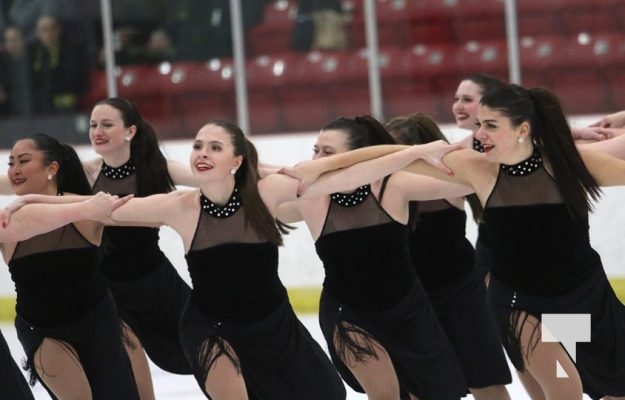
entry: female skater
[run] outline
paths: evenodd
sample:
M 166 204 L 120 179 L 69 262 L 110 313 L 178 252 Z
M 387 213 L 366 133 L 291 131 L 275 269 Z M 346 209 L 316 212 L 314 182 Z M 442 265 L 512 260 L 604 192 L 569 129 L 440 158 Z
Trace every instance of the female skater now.
M 411 229 L 410 247 L 412 263 L 427 293 L 431 303 L 459 359 L 468 386 L 475 399 L 510 399 L 504 385 L 511 383 L 510 370 L 487 303 L 486 289 L 475 265 L 475 250 L 465 236 L 466 216 L 464 209 L 464 198 L 448 198 L 439 200 L 412 202 L 410 208 L 409 224 Z M 398 143 L 410 145 L 427 143 L 446 139 L 436 124 L 424 114 L 414 114 L 395 118 L 386 123 L 386 127 Z
M 99 272 L 100 251 L 98 247 L 102 233 L 102 223 L 83 219 L 73 223 L 68 223 L 47 233 L 39 234 L 25 240 L 3 242 L 0 248 L 16 286 L 17 298 L 15 327 L 27 357 L 27 365 L 32 378 L 40 381 L 54 399 L 109 399 L 114 398 L 139 399 L 129 360 L 122 344 L 119 318 L 105 283 Z M 32 193 L 53 196 L 67 193 L 88 194 L 90 189 L 78 157 L 71 147 L 62 145 L 52 137 L 40 133 L 15 143 L 10 155 L 8 175 L 17 195 Z M 103 209 L 85 213 L 83 218 L 97 216 L 102 221 L 116 202 L 108 206 L 104 203 L 96 204 Z M 18 224 L 18 214 L 34 207 L 64 207 L 60 205 L 29 205 L 15 214 L 9 226 Z M 76 209 L 89 202 L 72 204 Z M 37 219 L 29 224 L 38 224 Z

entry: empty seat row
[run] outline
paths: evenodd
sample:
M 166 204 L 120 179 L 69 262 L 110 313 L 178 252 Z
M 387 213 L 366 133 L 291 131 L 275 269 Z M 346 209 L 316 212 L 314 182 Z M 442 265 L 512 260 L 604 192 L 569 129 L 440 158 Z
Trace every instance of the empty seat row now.
M 246 73 L 252 122 L 255 132 L 293 131 L 319 128 L 312 125 L 313 121 L 318 125 L 338 115 L 353 115 L 369 111 L 368 66 L 367 51 L 290 53 L 252 57 L 246 63 Z M 625 107 L 625 35 L 611 33 L 584 34 L 571 38 L 559 36 L 523 37 L 519 43 L 523 83 L 528 86 L 545 86 L 554 90 L 560 97 L 569 113 L 590 113 Z M 505 78 L 508 74 L 507 47 L 504 40 L 470 41 L 458 46 L 443 44 L 383 49 L 378 60 L 382 81 L 383 97 L 387 115 L 396 115 L 418 110 L 431 113 L 440 120 L 450 119 L 449 104 L 458 81 L 469 74 L 484 72 Z M 163 132 L 193 132 L 212 116 L 235 118 L 234 69 L 231 59 L 214 59 L 206 62 L 163 63 L 155 66 L 138 65 L 119 68 L 116 75 L 119 93 L 136 101 L 147 119 L 153 121 Z M 94 74 L 87 104 L 91 104 L 106 95 L 105 75 L 101 71 Z

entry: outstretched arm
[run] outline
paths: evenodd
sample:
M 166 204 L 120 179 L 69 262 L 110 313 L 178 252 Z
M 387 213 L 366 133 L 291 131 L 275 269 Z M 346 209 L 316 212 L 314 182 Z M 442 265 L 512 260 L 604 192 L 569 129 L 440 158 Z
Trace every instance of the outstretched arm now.
M 129 198 L 120 199 L 116 196 L 99 193 L 83 201 L 65 204 L 28 204 L 11 214 L 11 220 L 0 229 L 0 242 L 17 242 L 58 228 L 67 224 L 81 220 L 88 220 L 103 221 L 107 220 L 113 210 L 126 202 Z M 3 219 L 6 211 L 2 210 Z
M 119 225 L 156 226 L 167 225 L 176 228 L 179 224 L 181 216 L 186 211 L 179 201 L 182 196 L 187 196 L 196 193 L 199 199 L 199 190 L 191 190 L 187 191 L 174 191 L 169 193 L 152 195 L 140 198 L 134 198 L 127 202 L 124 206 L 117 209 L 111 214 L 112 224 Z
M 308 161 L 304 161 L 291 168 L 283 168 L 280 172 L 295 178 L 301 182 L 300 186 L 305 189 L 322 174 L 339 169 L 348 167 L 357 163 L 380 157 L 389 154 L 405 149 L 411 146 L 399 145 L 380 145 L 365 147 L 339 154 Z
M 625 135 L 620 134 L 606 140 L 596 142 L 580 144 L 578 146 L 579 150 L 585 149 L 604 153 L 620 159 L 625 159 Z M 595 128 L 601 130 L 606 130 L 603 128 Z
M 312 198 L 340 191 L 350 190 L 362 185 L 370 183 L 394 172 L 406 165 L 416 158 L 427 158 L 431 164 L 442 165 L 441 159 L 442 155 L 457 148 L 457 146 L 451 146 L 442 141 L 436 141 L 424 145 L 406 146 L 400 146 L 403 150 L 387 156 L 367 161 L 342 170 L 331 172 L 315 180 L 304 191 L 300 190 L 300 181 L 288 174 L 274 174 L 259 181 L 259 190 L 268 207 L 275 215 L 278 206 L 285 202 L 294 201 L 297 197 Z M 309 162 L 312 164 L 325 162 L 325 157 Z M 394 149 L 396 146 L 371 146 Z M 363 154 L 368 155 L 375 154 L 375 152 L 364 151 Z M 368 150 L 369 147 L 352 151 Z
M 625 161 L 604 153 L 586 149 L 581 149 L 580 154 L 588 170 L 600 186 L 621 186 L 625 185 Z
M 442 141 L 435 141 L 427 144 L 407 147 L 400 151 L 377 158 L 362 162 L 346 168 L 324 174 L 301 193 L 301 197 L 313 197 L 324 194 L 354 189 L 360 186 L 371 183 L 395 172 L 405 167 L 416 159 L 428 159 L 430 164 L 435 164 L 439 169 L 443 165 L 441 160 L 444 154 L 457 149 L 459 146 L 451 146 Z

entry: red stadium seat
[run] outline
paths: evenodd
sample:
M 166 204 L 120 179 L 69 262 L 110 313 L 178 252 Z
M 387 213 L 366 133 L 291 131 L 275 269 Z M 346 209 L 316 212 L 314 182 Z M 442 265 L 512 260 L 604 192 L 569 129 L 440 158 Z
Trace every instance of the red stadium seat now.
M 614 0 L 595 0 L 591 2 L 586 0 L 567 0 L 562 2 L 558 13 L 563 32 L 570 35 L 582 32 L 587 32 L 616 31 L 618 28 L 618 21 L 614 9 L 618 2 Z
M 609 106 L 608 110 L 621 110 L 625 109 L 625 68 L 622 67 L 609 70 L 607 75 L 609 100 Z
M 493 40 L 505 38 L 506 32 L 505 23 L 504 4 L 502 0 L 461 0 L 453 9 L 453 26 L 457 42 L 461 43 L 472 40 Z
M 280 102 L 282 111 L 283 131 L 316 131 L 329 120 L 332 114 L 329 87 L 342 79 L 341 62 L 346 63 L 343 53 L 329 53 L 314 51 L 301 56 L 285 69 L 285 84 L 280 92 Z
M 561 71 L 552 75 L 550 88 L 558 96 L 562 104 L 566 114 L 593 114 L 602 112 L 608 109 L 609 102 L 608 97 L 607 88 L 602 77 L 597 74 L 580 71 L 563 72 Z
M 285 53 L 280 55 L 264 55 L 248 60 L 246 68 L 250 117 L 250 123 L 251 133 L 265 133 L 279 130 L 282 126 L 281 94 L 287 75 L 287 70 L 294 67 L 300 57 L 294 53 Z
M 450 43 L 455 40 L 452 23 L 453 8 L 457 5 L 453 2 L 442 0 L 410 0 L 408 10 L 410 14 L 410 24 L 409 39 L 411 44 L 430 43 Z
M 567 52 L 568 64 L 580 68 L 593 68 L 602 70 L 612 65 L 622 65 L 625 55 L 625 34 L 614 32 L 601 32 L 597 33 L 582 33 L 575 36 L 568 40 Z
M 171 65 L 171 70 L 168 74 L 163 74 L 168 83 L 168 91 L 172 94 L 178 94 L 183 95 L 200 92 L 223 92 L 230 91 L 234 88 L 232 62 L 230 59 L 213 59 L 206 62 L 178 62 Z
M 409 51 L 397 48 L 386 49 L 381 52 L 380 67 L 382 83 L 383 101 L 384 113 L 386 118 L 407 114 L 419 111 L 434 115 L 438 114 L 438 96 L 433 96 L 433 82 L 428 79 L 418 79 L 413 76 L 412 69 L 412 57 Z
M 431 116 L 436 120 L 440 120 L 441 112 L 441 101 L 443 97 L 437 87 L 432 82 L 412 79 L 408 79 L 388 81 L 383 83 L 383 95 L 384 113 L 386 119 L 418 112 L 425 113 Z
M 558 18 L 558 9 L 563 0 L 543 0 L 539 1 L 533 0 L 516 0 L 517 10 L 517 19 L 519 36 L 560 35 L 561 31 Z
M 562 66 L 566 64 L 566 42 L 565 37 L 555 36 L 526 36 L 522 37 L 519 43 L 520 60 L 522 80 L 523 85 L 532 87 L 536 86 L 549 87 L 550 83 L 550 72 L 554 70 L 559 70 Z
M 377 22 L 376 26 L 378 34 L 378 43 L 380 47 L 395 46 L 405 46 L 409 44 L 410 13 L 408 11 L 408 5 L 411 3 L 404 0 L 375 0 Z M 348 25 L 350 41 L 350 47 L 356 49 L 366 47 L 366 37 L 364 19 L 364 8 L 360 1 L 355 3 L 356 7 L 351 8 L 352 16 L 352 22 Z
M 368 77 L 368 56 L 366 50 L 360 50 L 341 55 L 339 62 L 341 67 L 338 76 L 340 80 L 334 84 L 329 86 L 330 97 L 333 106 L 332 117 L 344 116 L 349 117 L 365 114 L 369 114 L 371 111 L 369 96 Z
M 294 2 L 285 0 L 274 0 L 265 6 L 263 22 L 260 24 L 252 27 L 248 30 L 246 35 L 248 47 L 248 52 L 252 55 L 256 55 L 280 53 L 288 51 L 293 30 L 293 21 L 292 17 Z
M 448 78 L 453 80 L 457 79 L 458 73 L 457 65 L 455 59 L 455 47 L 447 44 L 434 44 L 430 45 L 422 44 L 417 44 L 406 51 L 406 56 L 411 67 L 411 72 L 414 79 L 435 79 L 443 77 Z
M 169 74 L 163 74 L 163 80 L 166 80 L 168 86 L 166 93 L 176 114 L 180 120 L 181 129 L 186 135 L 193 134 L 210 119 L 219 117 L 231 119 L 235 117 L 234 99 L 232 93 L 234 88 L 232 59 L 213 59 L 206 62 L 181 62 L 173 63 Z
M 507 45 L 505 39 L 488 41 L 470 41 L 463 44 L 456 48 L 455 58 L 458 70 L 464 75 L 476 73 L 487 73 L 498 76 L 507 75 L 508 66 L 507 65 Z

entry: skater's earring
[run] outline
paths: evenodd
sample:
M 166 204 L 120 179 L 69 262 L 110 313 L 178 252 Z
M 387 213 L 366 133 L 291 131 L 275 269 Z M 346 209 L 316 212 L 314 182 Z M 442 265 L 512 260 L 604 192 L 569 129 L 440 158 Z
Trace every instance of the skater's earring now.
M 48 174 L 47 176 L 47 180 L 50 181 L 53 179 L 53 174 Z
M 237 169 L 233 167 L 233 168 L 230 169 L 230 173 L 233 175 L 235 175 L 235 174 L 237 170 Z
M 517 140 L 518 143 L 520 144 L 524 143 L 525 139 L 523 137 L 519 136 Z

